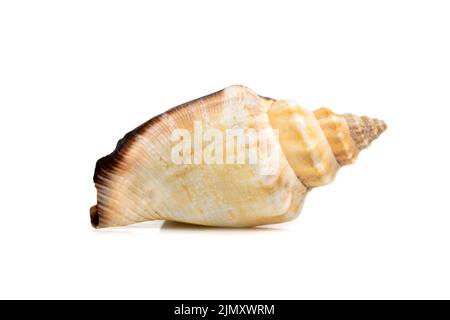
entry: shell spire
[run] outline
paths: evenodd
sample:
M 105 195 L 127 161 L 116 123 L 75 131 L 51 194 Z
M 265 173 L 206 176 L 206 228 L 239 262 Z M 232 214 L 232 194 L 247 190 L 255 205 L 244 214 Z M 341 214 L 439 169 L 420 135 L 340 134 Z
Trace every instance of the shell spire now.
M 366 116 L 361 117 L 351 114 L 344 114 L 343 116 L 346 121 L 350 131 L 350 133 L 356 145 L 359 150 L 365 149 L 387 129 L 387 126 L 385 122 L 381 120 L 370 118 Z

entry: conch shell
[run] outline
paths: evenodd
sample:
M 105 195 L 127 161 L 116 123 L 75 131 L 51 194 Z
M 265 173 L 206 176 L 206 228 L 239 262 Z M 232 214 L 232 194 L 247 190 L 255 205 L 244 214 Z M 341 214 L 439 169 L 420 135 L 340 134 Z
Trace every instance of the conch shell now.
M 97 228 L 127 225 L 150 220 L 167 220 L 208 226 L 245 227 L 285 222 L 294 219 L 300 212 L 306 195 L 312 188 L 331 183 L 340 167 L 353 163 L 362 149 L 367 148 L 387 127 L 383 121 L 349 114 L 339 115 L 324 107 L 313 112 L 303 108 L 294 102 L 263 97 L 243 86 L 232 86 L 212 94 L 181 105 L 153 118 L 132 131 L 119 141 L 115 151 L 97 162 L 94 178 L 97 194 L 97 205 L 92 207 L 90 213 L 92 225 Z M 256 161 L 250 162 L 247 154 L 236 163 L 221 161 L 225 158 L 237 156 L 237 151 L 232 143 L 221 150 L 216 148 L 211 154 L 220 157 L 220 161 L 207 161 L 194 150 L 204 142 L 194 137 L 199 129 L 210 132 L 209 141 L 230 129 L 237 130 L 242 133 L 255 132 L 265 132 L 268 149 L 275 150 L 270 158 L 260 155 L 264 143 L 250 139 L 245 141 L 256 150 Z M 174 133 L 181 129 L 182 142 L 188 133 L 194 136 L 192 147 L 185 148 L 184 162 L 176 164 L 173 160 L 175 144 Z

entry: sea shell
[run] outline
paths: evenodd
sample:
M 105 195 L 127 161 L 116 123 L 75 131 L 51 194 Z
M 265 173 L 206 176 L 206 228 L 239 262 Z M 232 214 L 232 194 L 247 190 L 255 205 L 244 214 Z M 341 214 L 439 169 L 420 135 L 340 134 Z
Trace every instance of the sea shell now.
M 97 205 L 93 206 L 90 213 L 92 225 L 97 228 L 127 225 L 150 220 L 167 220 L 208 226 L 245 227 L 284 222 L 297 217 L 301 210 L 305 196 L 313 188 L 330 183 L 341 166 L 353 163 L 360 151 L 365 148 L 387 128 L 383 121 L 347 114 L 339 115 L 325 108 L 312 112 L 291 101 L 273 99 L 260 96 L 244 86 L 231 86 L 220 91 L 178 106 L 152 119 L 133 130 L 120 140 L 115 151 L 97 162 L 94 178 L 97 194 Z M 206 161 L 196 150 L 206 151 L 208 145 L 203 149 L 205 135 L 198 135 L 198 131 L 211 132 L 209 141 L 215 141 L 211 137 L 222 133 L 225 137 L 231 129 L 241 133 L 265 132 L 266 152 L 262 152 L 264 144 L 246 137 L 245 146 L 256 151 L 256 161 L 250 162 L 249 149 L 239 161 L 229 161 L 228 157 L 239 158 L 238 149 L 227 140 L 223 149 L 212 149 L 209 154 L 217 157 L 214 161 Z M 192 134 L 191 147 L 183 149 L 186 153 L 175 152 L 174 132 L 181 132 L 182 139 L 177 142 L 189 142 L 183 134 Z M 174 154 L 187 161 L 174 163 Z

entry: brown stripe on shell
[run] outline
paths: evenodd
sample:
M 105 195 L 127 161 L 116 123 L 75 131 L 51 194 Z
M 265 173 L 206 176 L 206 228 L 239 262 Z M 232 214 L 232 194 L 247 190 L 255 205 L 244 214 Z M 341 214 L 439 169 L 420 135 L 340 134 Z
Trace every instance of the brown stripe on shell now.
M 94 228 L 97 228 L 99 224 L 99 218 L 98 209 L 97 205 L 95 205 L 90 208 L 90 217 L 91 223 Z

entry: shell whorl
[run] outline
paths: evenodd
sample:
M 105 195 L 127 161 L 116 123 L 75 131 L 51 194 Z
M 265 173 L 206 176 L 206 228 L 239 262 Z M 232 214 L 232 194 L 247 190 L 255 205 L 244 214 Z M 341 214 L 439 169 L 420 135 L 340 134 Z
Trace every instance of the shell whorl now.
M 386 125 L 383 121 L 369 118 L 365 116 L 361 117 L 351 114 L 339 115 L 327 108 L 322 108 L 312 112 L 305 109 L 294 102 L 285 100 L 277 100 L 272 105 L 268 113 L 272 127 L 279 131 L 280 144 L 292 168 L 303 184 L 309 188 L 325 185 L 331 183 L 340 167 L 354 162 L 362 149 L 366 148 L 386 129 Z
M 387 126 L 385 122 L 381 120 L 369 118 L 370 117 L 364 116 L 360 117 L 352 114 L 345 114 L 341 116 L 346 120 L 350 133 L 355 143 L 359 150 L 365 149 L 387 129 Z
M 377 119 L 373 119 L 366 116 L 361 117 L 351 114 L 347 114 L 339 115 L 327 108 L 322 108 L 313 112 L 321 126 L 333 151 L 335 158 L 341 166 L 353 163 L 356 159 L 360 151 L 366 148 L 386 130 L 387 126 L 385 122 Z

